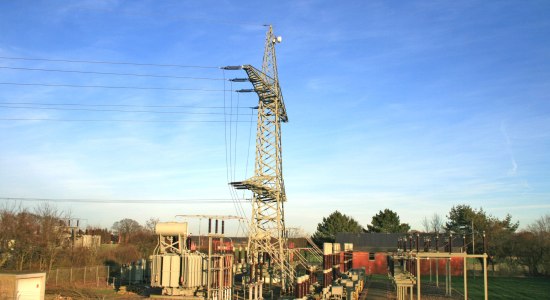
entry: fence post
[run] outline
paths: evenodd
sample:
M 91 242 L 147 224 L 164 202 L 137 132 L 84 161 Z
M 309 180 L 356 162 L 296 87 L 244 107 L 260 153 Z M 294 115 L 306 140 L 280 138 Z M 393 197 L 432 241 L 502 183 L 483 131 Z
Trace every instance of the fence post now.
M 56 274 L 55 281 L 56 287 L 58 283 L 58 277 L 59 269 L 56 269 Z
M 70 271 L 70 283 L 72 283 L 72 281 L 73 275 L 72 277 L 73 273 L 73 270 L 71 266 Z
M 99 285 L 99 266 L 96 266 L 96 287 L 100 286 Z
M 84 270 L 84 277 L 83 275 L 84 281 L 84 286 L 86 283 L 86 273 L 87 269 L 85 265 Z
M 107 266 L 107 273 L 106 280 L 108 286 L 109 284 L 109 278 L 110 270 L 110 266 Z

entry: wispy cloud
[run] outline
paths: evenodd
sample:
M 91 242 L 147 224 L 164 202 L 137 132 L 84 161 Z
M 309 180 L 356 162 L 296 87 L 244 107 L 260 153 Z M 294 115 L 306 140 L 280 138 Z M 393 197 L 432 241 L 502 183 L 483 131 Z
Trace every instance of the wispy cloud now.
M 56 11 L 63 16 L 68 14 L 79 13 L 87 11 L 103 11 L 112 12 L 115 8 L 119 6 L 120 0 L 102 0 L 98 1 L 94 0 L 83 0 L 81 1 L 73 2 L 69 2 L 64 5 Z
M 501 121 L 501 127 L 500 125 L 501 132 L 505 138 L 506 142 L 506 149 L 510 157 L 511 162 L 512 166 L 510 170 L 508 171 L 508 175 L 513 176 L 515 176 L 517 173 L 518 166 L 512 150 L 512 143 L 508 134 L 505 123 Z

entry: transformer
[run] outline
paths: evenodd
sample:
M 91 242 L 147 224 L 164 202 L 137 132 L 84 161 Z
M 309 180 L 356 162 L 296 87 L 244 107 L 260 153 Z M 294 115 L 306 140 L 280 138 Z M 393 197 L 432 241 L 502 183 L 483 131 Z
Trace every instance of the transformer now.
M 173 296 L 183 296 L 187 299 L 197 299 L 230 300 L 232 295 L 233 277 L 233 254 L 213 251 L 213 240 L 218 239 L 223 243 L 223 235 L 209 233 L 209 250 L 207 254 L 197 251 L 191 251 L 187 229 L 187 223 L 182 222 L 157 223 L 155 232 L 158 236 L 158 243 L 151 258 L 151 287 L 162 287 L 162 295 Z

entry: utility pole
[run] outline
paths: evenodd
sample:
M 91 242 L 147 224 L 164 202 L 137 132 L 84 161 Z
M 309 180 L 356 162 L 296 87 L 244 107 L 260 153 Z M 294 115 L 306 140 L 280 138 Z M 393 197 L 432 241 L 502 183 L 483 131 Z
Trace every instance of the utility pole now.
M 267 258 L 273 267 L 274 277 L 280 280 L 282 291 L 288 290 L 295 276 L 294 271 L 290 266 L 289 259 L 286 254 L 287 246 L 287 239 L 285 231 L 284 206 L 286 196 L 283 178 L 282 167 L 281 122 L 287 122 L 288 119 L 278 79 L 275 45 L 281 41 L 281 37 L 276 37 L 273 33 L 272 26 L 269 27 L 266 37 L 263 62 L 261 71 L 250 65 L 245 65 L 240 68 L 245 70 L 252 85 L 259 98 L 256 140 L 256 152 L 254 176 L 244 181 L 231 183 L 236 189 L 247 189 L 253 193 L 252 204 L 252 213 L 248 239 L 249 259 L 251 266 L 251 278 L 257 281 L 260 291 L 263 280 L 262 266 Z M 226 67 L 230 71 L 236 67 Z
M 472 248 L 473 246 L 472 254 L 475 254 L 475 238 L 474 223 L 473 218 L 471 222 L 472 226 L 471 224 L 472 230 Z
M 472 218 L 471 222 L 472 232 L 472 254 L 475 254 L 475 237 L 474 222 Z M 472 261 L 473 269 L 474 279 L 476 278 L 475 265 L 475 260 Z

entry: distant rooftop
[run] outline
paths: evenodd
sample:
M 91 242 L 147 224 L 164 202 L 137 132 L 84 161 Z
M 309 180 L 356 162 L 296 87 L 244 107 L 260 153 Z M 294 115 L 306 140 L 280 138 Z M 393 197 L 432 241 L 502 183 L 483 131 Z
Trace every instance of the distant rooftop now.
M 398 238 L 399 238 L 405 235 L 401 233 L 336 233 L 336 243 L 353 243 L 353 247 L 354 251 L 382 252 L 393 251 L 397 251 L 397 246 Z

